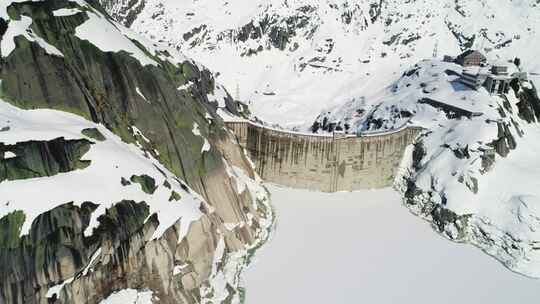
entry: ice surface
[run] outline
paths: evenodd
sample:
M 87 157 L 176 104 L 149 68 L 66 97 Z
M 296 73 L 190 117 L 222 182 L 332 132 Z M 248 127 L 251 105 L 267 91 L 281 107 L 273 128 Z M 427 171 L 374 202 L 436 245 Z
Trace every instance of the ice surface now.
M 327 304 L 375 303 L 379 304 L 410 303 L 425 304 L 486 303 L 497 304 L 516 303 L 537 303 L 540 296 L 540 281 L 527 278 L 508 271 L 500 264 L 472 246 L 452 243 L 436 234 L 426 222 L 413 216 L 402 206 L 399 194 L 390 189 L 332 194 L 287 189 L 271 186 L 270 190 L 278 218 L 276 230 L 270 242 L 257 254 L 255 262 L 246 272 L 244 281 L 246 285 L 246 303 L 267 304 L 281 303 L 286 304 L 304 303 Z

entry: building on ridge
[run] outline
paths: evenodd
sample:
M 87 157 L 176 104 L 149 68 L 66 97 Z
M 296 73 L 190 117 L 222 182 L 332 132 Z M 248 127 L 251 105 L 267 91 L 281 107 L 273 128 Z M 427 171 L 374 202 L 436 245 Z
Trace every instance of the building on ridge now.
M 471 88 L 476 90 L 483 86 L 491 95 L 499 95 L 508 93 L 510 88 L 510 84 L 513 79 L 518 78 L 520 79 L 524 77 L 521 73 L 515 73 L 513 69 L 509 65 L 512 63 L 500 62 L 494 63 L 488 67 L 485 57 L 479 52 L 470 50 L 460 55 L 455 62 L 461 64 L 464 68 L 459 81 Z
M 480 66 L 484 65 L 487 61 L 487 59 L 481 52 L 474 50 L 468 50 L 461 54 L 456 58 L 454 62 L 464 67 L 476 66 Z

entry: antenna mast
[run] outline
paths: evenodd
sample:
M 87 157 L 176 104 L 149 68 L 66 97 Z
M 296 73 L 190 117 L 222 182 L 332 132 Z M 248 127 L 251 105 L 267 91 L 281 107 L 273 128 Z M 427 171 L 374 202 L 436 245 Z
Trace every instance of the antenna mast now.
M 237 81 L 236 88 L 235 97 L 236 101 L 240 101 L 240 87 L 238 82 Z
M 484 52 L 485 52 L 485 43 L 487 39 L 487 33 L 486 28 L 481 28 L 476 32 L 480 35 L 481 41 L 480 45 L 478 50 Z M 483 1 L 481 2 L 482 6 L 482 12 L 484 15 L 487 14 L 488 10 L 488 7 L 487 7 L 485 2 Z M 477 23 L 474 25 L 477 27 L 480 25 Z

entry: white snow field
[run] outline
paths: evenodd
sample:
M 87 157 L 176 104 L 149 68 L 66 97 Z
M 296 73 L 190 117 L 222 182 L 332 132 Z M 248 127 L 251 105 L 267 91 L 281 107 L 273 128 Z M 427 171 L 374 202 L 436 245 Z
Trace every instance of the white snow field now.
M 238 87 L 238 98 L 250 104 L 252 113 L 268 123 L 277 123 L 284 127 L 308 128 L 319 113 L 363 96 L 367 99 L 400 77 L 403 71 L 421 59 L 459 54 L 468 39 L 472 48 L 485 50 L 490 59 L 512 59 L 520 56 L 527 71 L 539 72 L 540 66 L 536 51 L 540 45 L 540 12 L 538 0 L 499 0 L 495 1 L 477 0 L 396 0 L 392 1 L 350 0 L 149 0 L 131 26 L 132 29 L 153 41 L 164 43 L 181 51 L 219 74 L 218 80 L 232 93 Z M 276 33 L 288 32 L 289 43 L 281 51 L 270 40 L 272 30 Z M 244 41 L 236 38 L 251 24 L 256 28 L 266 28 L 262 35 L 252 35 Z M 120 12 L 127 1 L 118 2 L 116 10 Z
M 412 215 L 402 206 L 399 194 L 391 189 L 329 194 L 269 186 L 277 216 L 277 227 L 270 242 L 257 254 L 256 259 L 244 276 L 247 304 L 330 303 L 334 304 L 369 303 L 413 303 L 417 304 L 430 303 L 444 304 L 457 303 L 538 303 L 540 298 L 540 280 L 531 279 L 508 271 L 494 259 L 487 258 L 480 250 L 472 246 L 449 242 L 435 233 L 426 222 Z

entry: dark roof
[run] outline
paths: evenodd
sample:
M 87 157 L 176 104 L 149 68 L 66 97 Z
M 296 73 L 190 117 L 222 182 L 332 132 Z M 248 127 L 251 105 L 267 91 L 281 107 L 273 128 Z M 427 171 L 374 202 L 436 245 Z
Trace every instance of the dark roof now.
M 483 54 L 476 50 L 468 50 L 458 56 L 457 59 L 462 59 L 469 56 L 473 55 L 476 56 L 481 56 L 484 60 L 485 58 L 485 56 Z

